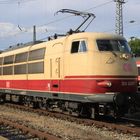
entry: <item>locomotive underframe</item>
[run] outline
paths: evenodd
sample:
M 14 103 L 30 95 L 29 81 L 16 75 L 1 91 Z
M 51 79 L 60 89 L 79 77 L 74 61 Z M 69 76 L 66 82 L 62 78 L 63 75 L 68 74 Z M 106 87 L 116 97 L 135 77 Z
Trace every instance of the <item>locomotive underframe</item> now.
M 78 116 L 86 117 L 91 118 L 98 118 L 99 115 L 118 117 L 122 116 L 126 113 L 127 113 L 129 109 L 135 105 L 135 94 L 122 94 L 118 93 L 104 94 L 87 95 L 78 95 L 70 94 L 66 95 L 57 93 L 49 93 L 30 91 L 22 91 L 2 89 L 0 93 L 0 101 L 1 103 L 8 102 L 13 102 L 35 108 L 41 108 L 53 111 L 55 111 L 67 113 Z

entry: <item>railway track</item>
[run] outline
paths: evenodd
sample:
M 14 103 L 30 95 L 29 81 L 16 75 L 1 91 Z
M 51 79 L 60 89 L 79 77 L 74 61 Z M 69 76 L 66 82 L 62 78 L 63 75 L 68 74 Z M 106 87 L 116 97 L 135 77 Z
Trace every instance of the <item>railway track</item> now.
M 21 130 L 18 129 L 20 128 L 15 127 L 14 128 L 12 124 L 11 126 L 11 122 L 9 125 L 9 122 L 1 120 L 1 119 L 0 117 L 1 122 L 0 120 L 0 135 L 3 137 L 0 137 L 0 139 L 10 140 L 8 139 L 13 140 L 38 140 L 40 139 L 36 136 L 31 135 L 28 133 L 26 133 Z
M 45 110 L 35 109 L 30 108 L 25 106 L 23 106 L 12 104 L 4 104 L 9 107 L 16 108 L 17 110 L 17 108 L 22 110 L 36 113 L 43 115 L 57 118 L 72 122 L 75 122 L 79 124 L 83 124 L 87 126 L 95 126 L 99 128 L 103 128 L 104 127 L 108 129 L 109 130 L 114 131 L 112 130 L 116 131 L 126 134 L 130 134 L 140 137 L 140 129 L 139 124 L 134 121 L 134 120 L 129 122 L 129 120 L 126 121 L 125 119 L 117 122 L 109 121 L 104 121 L 106 120 L 102 121 L 101 120 L 99 121 L 93 120 L 82 118 L 75 117 L 60 113 L 53 112 L 49 112 Z
M 122 117 L 122 121 L 123 120 L 128 123 L 128 122 L 131 123 L 132 123 L 137 126 L 140 127 L 140 119 L 129 117 Z
M 5 118 L 4 118 L 0 116 L 0 136 L 1 136 L 8 139 L 9 140 L 59 140 L 61 139 L 57 137 L 47 133 L 48 132 L 44 132 L 37 130 L 36 130 L 30 127 L 23 124 L 20 124 L 22 123 L 15 120 L 14 122 L 12 119 L 8 118 L 9 119 Z

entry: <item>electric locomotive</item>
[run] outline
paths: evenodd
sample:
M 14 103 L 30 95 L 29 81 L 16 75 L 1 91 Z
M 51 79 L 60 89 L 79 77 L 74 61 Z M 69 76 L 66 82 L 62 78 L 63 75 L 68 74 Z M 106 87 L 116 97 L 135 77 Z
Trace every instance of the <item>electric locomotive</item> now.
M 124 115 L 135 102 L 135 95 L 137 91 L 137 69 L 135 61 L 132 55 L 130 47 L 124 37 L 117 35 L 102 33 L 78 32 L 70 32 L 63 37 L 52 39 L 45 42 L 36 42 L 22 45 L 8 49 L 0 54 L 0 98 L 2 102 L 15 100 L 16 102 L 27 105 L 33 105 L 33 107 L 38 107 L 65 112 L 69 112 L 71 114 L 76 114 L 80 116 L 84 116 L 94 118 L 100 115 L 109 115 L 116 117 Z
M 104 115 L 111 114 L 116 115 L 116 113 L 121 114 L 125 112 L 129 109 L 130 103 L 132 103 L 137 89 L 137 68 L 126 40 L 123 37 L 116 35 L 101 33 L 76 33 L 68 36 L 46 42 L 38 43 L 40 44 L 29 45 L 0 53 L 1 66 L 0 67 L 1 72 L 0 75 L 0 85 L 1 97 L 5 97 L 5 95 L 16 95 L 19 99 L 19 101 L 25 103 L 29 102 L 30 103 L 39 104 L 43 106 L 44 102 L 46 106 L 53 108 L 56 106 L 61 109 L 68 110 L 72 112 L 77 112 L 83 114 L 100 114 Z

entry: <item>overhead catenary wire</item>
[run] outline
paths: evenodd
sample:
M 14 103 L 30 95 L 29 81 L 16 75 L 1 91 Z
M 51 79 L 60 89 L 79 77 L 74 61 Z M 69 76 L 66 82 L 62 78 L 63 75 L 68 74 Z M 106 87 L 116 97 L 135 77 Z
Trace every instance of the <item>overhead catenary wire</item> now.
M 112 0 L 110 1 L 108 1 L 100 4 L 96 6 L 91 7 L 85 10 L 85 11 L 89 11 L 93 9 L 99 8 L 103 6 L 107 5 L 113 2 Z
M 127 22 L 126 21 L 124 25 L 125 29 L 132 27 L 139 26 L 140 26 L 140 20 L 132 22 L 131 21 Z M 103 32 L 110 32 L 115 30 L 115 28 L 111 28 L 113 29 L 104 30 Z M 132 19 L 132 21 L 133 21 L 133 20 Z
M 47 24 L 48 25 L 54 24 L 55 23 L 60 22 L 73 16 L 74 15 L 69 15 L 71 16 L 65 16 L 65 17 L 50 21 L 50 22 L 39 25 L 36 25 L 38 29 L 39 28 L 44 27 L 44 31 L 46 34 L 46 30 L 47 29 L 47 33 L 50 32 L 47 28 Z M 97 5 L 84 10 L 85 11 L 91 11 L 91 10 L 105 6 L 111 3 L 115 3 L 114 2 L 113 0 L 108 0 L 110 1 L 104 2 L 102 3 Z M 8 0 L 4 0 L 0 1 L 0 5 L 1 3 L 2 2 L 6 2 L 4 3 L 8 2 L 6 3 L 11 2 L 11 4 L 14 3 L 18 3 L 18 2 L 22 3 L 32 1 L 38 1 L 36 0 L 12 0 L 12 2 Z M 22 29 L 19 24 L 18 26 L 16 26 L 19 28 L 20 26 L 21 30 L 18 31 L 22 32 L 19 34 L 26 33 L 31 33 L 32 27 L 27 27 L 25 31 L 25 27 L 23 31 Z M 46 27 L 46 28 L 45 30 L 45 25 Z
M 89 8 L 84 10 L 83 12 L 91 11 L 91 10 L 102 7 L 114 2 L 115 1 L 111 0 L 106 2 L 105 2 L 95 6 Z M 58 19 L 44 24 L 37 26 L 39 27 L 52 24 L 58 22 L 59 22 L 66 19 L 71 17 L 75 15 L 69 15 L 71 16 L 66 16 L 63 18 Z M 92 19 L 89 24 L 86 26 L 84 30 L 86 30 L 88 26 L 92 21 Z
M 89 11 L 93 9 L 99 8 L 106 5 L 110 3 L 114 3 L 113 2 L 112 0 L 110 1 L 108 1 L 93 7 L 91 7 L 87 9 L 83 10 L 84 12 Z M 37 25 L 40 27 L 41 26 L 52 24 L 58 22 L 59 22 L 73 16 L 75 15 L 69 15 L 71 16 L 66 16 L 62 18 L 55 20 L 52 21 L 41 25 Z
M 74 15 L 69 15 L 71 16 L 65 16 L 65 17 L 50 21 L 50 22 L 42 24 L 43 25 L 36 25 L 38 29 L 39 28 L 40 28 L 44 26 L 50 25 L 55 23 L 60 22 L 73 16 Z M 0 0 L 0 4 L 4 3 L 7 4 L 5 3 L 10 4 L 11 2 L 11 4 L 15 3 L 19 5 L 17 6 L 20 7 L 20 6 L 23 2 L 36 1 L 38 0 L 11 0 L 13 1 L 7 0 L 2 0 L 1 2 Z M 24 30 L 22 29 L 19 23 L 18 23 L 17 27 L 21 33 L 19 34 L 24 33 L 31 33 L 32 27 L 27 27 L 25 31 L 25 27 Z M 106 5 L 114 1 L 108 1 L 106 2 L 105 2 L 93 7 L 91 7 L 83 11 L 86 11 L 98 8 Z M 47 32 L 45 31 L 44 31 L 45 33 Z
M 19 24 L 20 24 L 20 1 L 18 1 L 17 5 L 18 3 L 18 7 L 19 11 L 17 12 L 18 14 L 18 20 L 17 18 L 18 22 L 18 27 L 21 32 L 22 30 L 22 29 Z
M 26 3 L 32 1 L 38 1 L 36 0 L 1 0 L 0 3 L 1 4 L 15 4 L 19 2 L 22 3 Z
M 56 20 L 51 21 L 47 23 L 40 25 L 37 26 L 37 28 L 41 28 L 41 27 L 45 26 L 59 22 L 60 22 L 73 16 L 75 15 L 68 15 L 70 16 L 66 16 L 62 18 L 60 18 Z M 84 10 L 84 12 L 89 11 L 93 9 L 99 8 L 108 4 L 114 1 L 111 1 L 113 0 L 109 1 L 108 1 L 100 4 L 96 6 L 92 7 L 89 8 Z M 86 29 L 88 26 L 88 25 L 84 28 Z M 91 20 L 91 22 L 92 22 L 92 21 Z M 90 23 L 89 22 L 89 24 L 90 24 Z

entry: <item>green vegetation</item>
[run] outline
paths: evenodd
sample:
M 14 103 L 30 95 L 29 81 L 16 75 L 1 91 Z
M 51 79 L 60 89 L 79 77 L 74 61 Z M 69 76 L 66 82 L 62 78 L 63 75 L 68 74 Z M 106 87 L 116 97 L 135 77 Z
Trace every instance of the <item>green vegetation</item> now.
M 131 46 L 132 51 L 136 56 L 140 56 L 140 39 L 134 37 L 133 36 L 129 42 L 130 48 Z

